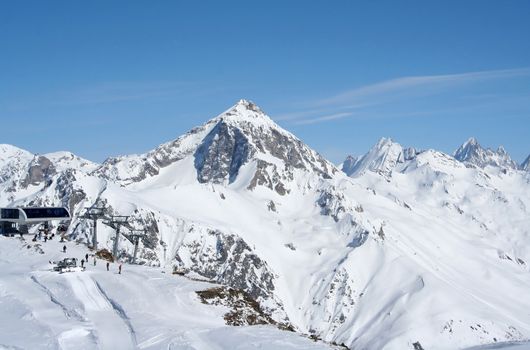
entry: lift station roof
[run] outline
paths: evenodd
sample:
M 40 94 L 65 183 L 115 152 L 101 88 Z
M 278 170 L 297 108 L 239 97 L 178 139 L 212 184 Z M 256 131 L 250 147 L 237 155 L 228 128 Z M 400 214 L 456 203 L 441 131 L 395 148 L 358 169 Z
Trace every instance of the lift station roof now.
M 63 207 L 22 207 L 18 208 L 0 208 L 0 222 L 4 221 L 24 224 L 25 223 L 33 223 L 56 220 L 69 220 L 71 217 L 69 211 Z

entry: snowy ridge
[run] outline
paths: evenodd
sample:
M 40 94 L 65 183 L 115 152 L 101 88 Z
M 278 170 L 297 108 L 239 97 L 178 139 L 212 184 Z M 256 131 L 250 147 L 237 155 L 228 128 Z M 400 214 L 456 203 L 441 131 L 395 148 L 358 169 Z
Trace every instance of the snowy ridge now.
M 112 158 L 93 168 L 68 154 L 29 157 L 22 152 L 18 163 L 9 163 L 5 182 L 0 183 L 0 201 L 5 205 L 43 204 L 68 206 L 75 215 L 95 203 L 107 205 L 109 214 L 131 215 L 134 223 L 149 230 L 140 245 L 140 259 L 144 264 L 163 267 L 247 291 L 274 321 L 288 325 L 300 332 L 359 349 L 414 349 L 417 342 L 424 348 L 453 349 L 505 341 L 515 341 L 530 338 L 530 324 L 524 310 L 530 309 L 530 301 L 524 298 L 514 299 L 510 295 L 523 295 L 530 287 L 528 235 L 530 224 L 530 179 L 527 172 L 505 167 L 508 156 L 495 152 L 499 166 L 470 166 L 471 155 L 492 156 L 468 145 L 462 148 L 463 161 L 435 150 L 417 151 L 384 138 L 361 158 L 348 158 L 341 166 L 350 178 L 293 135 L 279 127 L 252 102 L 242 100 L 227 111 L 180 137 L 144 154 Z M 89 243 L 91 238 L 88 224 L 75 216 L 68 233 L 71 238 Z M 100 246 L 112 247 L 113 231 L 103 225 L 98 228 Z M 133 246 L 123 239 L 119 254 L 123 260 L 131 257 Z

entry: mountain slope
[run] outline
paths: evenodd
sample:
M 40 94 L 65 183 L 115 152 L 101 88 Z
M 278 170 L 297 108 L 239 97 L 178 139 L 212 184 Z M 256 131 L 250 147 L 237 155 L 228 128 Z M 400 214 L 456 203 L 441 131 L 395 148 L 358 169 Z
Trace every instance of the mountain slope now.
M 404 213 L 400 215 L 396 209 L 373 199 L 359 200 L 366 213 L 385 219 L 384 232 L 388 246 L 397 252 L 400 260 L 410 260 L 415 266 L 410 271 L 422 277 L 418 294 L 407 296 L 412 300 L 408 303 L 407 314 L 427 317 L 433 329 L 429 330 L 419 324 L 417 330 L 426 333 L 438 328 L 440 335 L 431 334 L 427 337 L 441 337 L 438 347 L 452 340 L 455 348 L 469 346 L 469 337 L 478 342 L 493 342 L 528 338 L 529 323 L 525 321 L 526 316 L 517 310 L 528 309 L 528 298 L 513 298 L 509 295 L 523 295 L 523 290 L 529 286 L 528 265 L 530 254 L 528 247 L 530 195 L 530 179 L 526 173 L 517 171 L 505 173 L 505 163 L 483 169 L 476 167 L 467 167 L 469 158 L 462 163 L 450 156 L 433 150 L 417 153 L 413 159 L 399 163 L 390 169 L 392 176 L 388 177 L 378 171 L 368 171 L 354 179 L 358 184 L 373 189 L 375 193 L 402 207 Z M 429 296 L 428 313 L 417 309 L 425 307 L 422 295 Z M 402 324 L 412 325 L 414 321 L 408 320 Z M 393 328 L 401 322 L 393 321 Z

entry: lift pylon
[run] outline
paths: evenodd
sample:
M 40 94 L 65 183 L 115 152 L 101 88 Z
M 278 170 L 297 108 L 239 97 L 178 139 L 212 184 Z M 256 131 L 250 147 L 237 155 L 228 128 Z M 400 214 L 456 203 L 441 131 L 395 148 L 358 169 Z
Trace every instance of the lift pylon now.
M 102 222 L 106 225 L 114 229 L 116 233 L 113 248 L 113 254 L 114 258 L 117 258 L 118 249 L 119 245 L 120 230 L 123 225 L 131 230 L 128 220 L 130 216 L 125 216 L 119 215 L 117 216 L 113 215 L 107 220 Z
M 80 218 L 92 220 L 93 224 L 92 246 L 95 251 L 97 251 L 98 242 L 97 237 L 97 220 L 100 219 L 104 219 L 106 218 L 105 213 L 106 208 L 104 207 L 87 207 L 89 208 L 85 208 L 85 212 L 80 217 Z
M 129 233 L 123 233 L 123 234 L 130 242 L 134 244 L 133 261 L 134 264 L 136 264 L 137 255 L 139 243 L 140 239 L 146 235 L 146 230 L 144 229 L 136 229 L 132 230 L 129 230 Z

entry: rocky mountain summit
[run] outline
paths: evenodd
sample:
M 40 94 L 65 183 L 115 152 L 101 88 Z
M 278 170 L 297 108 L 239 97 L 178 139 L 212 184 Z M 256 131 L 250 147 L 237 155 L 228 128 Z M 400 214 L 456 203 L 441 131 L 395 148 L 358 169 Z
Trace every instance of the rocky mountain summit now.
M 463 144 L 455 151 L 454 156 L 457 160 L 483 168 L 489 166 L 499 167 L 509 169 L 518 169 L 517 163 L 511 159 L 502 145 L 495 151 L 488 148 L 484 149 L 473 136 Z

